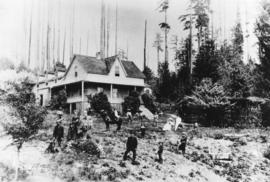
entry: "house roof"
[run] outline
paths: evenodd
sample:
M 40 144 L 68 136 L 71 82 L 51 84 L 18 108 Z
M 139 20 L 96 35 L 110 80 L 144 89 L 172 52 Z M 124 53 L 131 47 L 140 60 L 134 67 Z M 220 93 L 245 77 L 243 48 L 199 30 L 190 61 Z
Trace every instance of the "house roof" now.
M 103 61 L 94 57 L 87 56 L 81 55 L 75 55 L 73 60 L 77 59 L 79 63 L 80 63 L 87 73 L 98 74 L 104 75 L 108 75 L 117 57 L 117 56 L 108 57 Z M 135 64 L 131 61 L 125 61 L 121 60 L 121 62 L 126 73 L 127 73 L 127 77 L 135 78 L 139 78 L 144 79 L 145 77 L 144 75 Z
M 136 78 L 140 78 L 144 79 L 145 77 L 144 75 L 134 63 L 135 62 L 129 61 L 121 61 L 124 67 L 124 68 L 126 71 L 128 77 Z
M 107 72 L 107 67 L 105 62 L 100 60 L 95 57 L 92 57 L 80 55 L 75 55 L 76 57 L 75 59 L 79 60 L 78 61 L 83 67 L 87 73 L 98 74 L 107 75 L 108 71 Z

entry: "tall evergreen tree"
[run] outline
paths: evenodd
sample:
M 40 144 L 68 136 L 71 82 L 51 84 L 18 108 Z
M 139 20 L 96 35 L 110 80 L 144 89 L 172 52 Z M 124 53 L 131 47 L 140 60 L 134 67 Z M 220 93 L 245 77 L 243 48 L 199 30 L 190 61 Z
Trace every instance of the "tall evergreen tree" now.
M 171 75 L 170 76 L 169 66 L 168 62 L 164 62 L 159 65 L 158 75 L 159 73 L 159 79 L 155 90 L 155 94 L 160 101 L 167 100 L 168 100 L 172 90 L 172 85 L 170 81 Z
M 233 47 L 235 54 L 239 54 L 242 55 L 243 53 L 243 46 L 244 40 L 242 28 L 240 20 L 238 20 L 234 28 L 233 29 L 233 37 L 232 44 L 233 42 Z
M 266 97 L 270 97 L 270 22 L 270 2 L 264 1 L 262 4 L 262 12 L 258 19 L 257 19 L 255 31 L 256 35 L 258 39 L 259 50 L 259 54 L 260 64 L 257 66 L 256 71 L 257 75 L 256 82 L 255 94 L 259 96 Z
M 194 78 L 195 78 L 197 82 L 199 82 L 204 78 L 211 78 L 214 82 L 218 81 L 219 77 L 218 69 L 220 64 L 219 57 L 217 53 L 214 40 L 207 40 L 200 48 L 199 52 L 196 58 L 196 60 L 194 64 L 195 66 L 193 70 Z
M 178 89 L 179 95 L 181 98 L 183 97 L 191 91 L 191 86 L 189 82 L 190 78 L 190 74 L 189 61 L 188 57 L 189 55 L 189 44 L 190 42 L 188 37 L 187 39 L 181 42 L 180 45 L 181 46 L 177 51 L 177 56 L 175 61 L 175 65 L 178 75 L 177 73 Z
M 145 82 L 150 85 L 153 86 L 154 82 L 155 82 L 155 78 L 153 73 L 151 69 L 147 66 L 146 66 L 143 71 L 143 72 L 145 76 Z

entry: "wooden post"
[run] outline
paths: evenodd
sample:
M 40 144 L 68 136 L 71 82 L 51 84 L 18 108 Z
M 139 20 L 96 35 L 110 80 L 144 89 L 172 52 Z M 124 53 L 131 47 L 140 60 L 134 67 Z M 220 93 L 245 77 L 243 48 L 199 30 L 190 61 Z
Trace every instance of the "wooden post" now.
M 72 103 L 70 103 L 69 110 L 70 110 L 70 114 L 72 114 Z
M 110 100 L 112 101 L 110 101 L 112 104 L 113 92 L 113 85 L 111 83 L 110 88 Z
M 81 100 L 82 98 L 81 103 L 81 113 L 83 113 L 84 109 L 83 102 L 84 104 L 84 81 L 82 81 L 81 86 L 81 90 L 82 88 L 81 93 L 81 97 L 82 95 Z

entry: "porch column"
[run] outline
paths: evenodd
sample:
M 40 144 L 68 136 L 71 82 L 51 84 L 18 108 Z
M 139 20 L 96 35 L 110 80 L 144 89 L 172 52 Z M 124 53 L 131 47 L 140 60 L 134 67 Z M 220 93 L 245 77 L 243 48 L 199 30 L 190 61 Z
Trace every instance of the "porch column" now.
M 110 88 L 110 102 L 112 103 L 113 94 L 112 90 L 113 92 L 113 85 L 111 83 Z
M 81 84 L 81 108 L 82 112 L 80 113 L 83 113 L 84 109 L 83 102 L 84 104 L 84 81 L 82 81 Z
M 72 103 L 70 103 L 69 106 L 70 114 L 72 114 Z
M 137 91 L 137 87 L 135 85 L 134 90 L 135 91 Z
M 48 90 L 48 97 L 46 101 L 44 98 L 44 104 L 43 102 L 44 106 L 47 105 L 48 105 L 52 98 L 52 94 L 51 91 L 52 93 L 52 88 L 49 87 Z

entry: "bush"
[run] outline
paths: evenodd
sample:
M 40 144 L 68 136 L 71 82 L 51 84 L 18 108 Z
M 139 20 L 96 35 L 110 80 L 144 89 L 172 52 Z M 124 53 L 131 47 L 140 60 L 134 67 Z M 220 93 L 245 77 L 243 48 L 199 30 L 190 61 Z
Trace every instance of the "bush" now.
M 108 112 L 109 114 L 112 111 L 110 103 L 109 103 L 107 95 L 102 92 L 95 94 L 93 97 L 89 96 L 88 98 L 92 107 L 96 112 L 101 112 L 99 111 L 104 110 Z
M 270 147 L 267 148 L 267 149 L 263 154 L 264 157 L 270 160 Z
M 157 110 L 155 105 L 154 104 L 152 96 L 149 94 L 145 93 L 141 96 L 144 103 L 145 107 L 151 111 L 153 113 L 155 113 Z
M 211 79 L 205 79 L 197 86 L 196 86 L 194 91 L 193 91 L 191 96 L 184 97 L 181 101 L 177 103 L 178 111 L 184 116 L 184 120 L 186 116 L 187 117 L 196 118 L 197 120 L 191 122 L 205 121 L 204 125 L 211 126 L 224 126 L 225 122 L 225 118 L 226 110 L 231 106 L 230 102 L 222 85 L 220 85 L 217 83 L 212 83 Z
M 57 109 L 63 108 L 66 109 L 67 107 L 67 94 L 65 90 L 63 90 L 65 89 L 61 90 L 52 96 L 52 98 L 49 105 L 50 105 L 50 108 L 54 110 Z
M 269 101 L 267 102 L 261 106 L 262 116 L 262 124 L 265 128 L 266 127 L 270 126 L 270 103 Z
M 213 136 L 214 139 L 218 140 L 223 139 L 224 135 L 223 134 L 218 132 L 219 133 L 214 133 Z
M 126 113 L 128 108 L 132 110 L 131 111 L 134 115 L 137 111 L 138 112 L 140 106 L 139 93 L 135 91 L 131 91 L 133 92 L 130 92 L 130 95 L 124 98 L 123 109 L 124 113 L 125 111 Z

